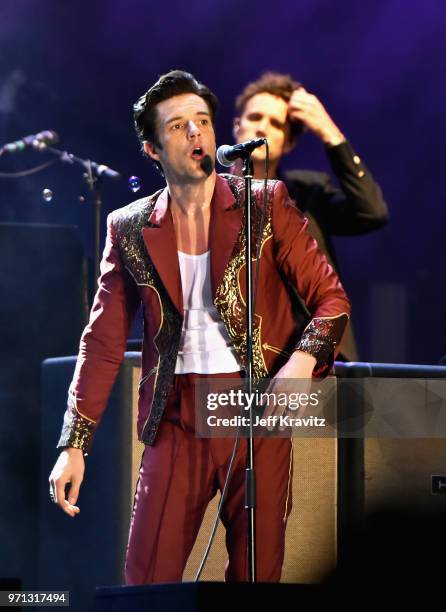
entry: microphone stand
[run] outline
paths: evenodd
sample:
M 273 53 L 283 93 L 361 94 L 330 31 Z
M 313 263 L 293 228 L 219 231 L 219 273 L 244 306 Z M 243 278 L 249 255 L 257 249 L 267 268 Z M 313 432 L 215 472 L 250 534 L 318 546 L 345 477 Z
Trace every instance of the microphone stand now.
M 251 398 L 253 390 L 253 349 L 252 324 L 253 320 L 252 303 L 252 276 L 251 269 L 252 265 L 251 228 L 252 224 L 251 213 L 253 166 L 250 151 L 243 161 L 243 174 L 245 182 L 245 247 L 246 269 L 246 327 L 247 349 L 247 392 Z M 249 434 L 247 438 L 248 451 L 247 456 L 247 463 L 245 475 L 245 508 L 247 512 L 247 544 L 248 566 L 248 582 L 256 582 L 256 552 L 255 529 L 256 489 L 254 458 L 253 413 L 251 401 L 249 407 Z
M 120 178 L 120 174 L 112 170 L 91 160 L 83 159 L 72 154 L 46 145 L 40 145 L 37 150 L 43 151 L 47 151 L 56 156 L 64 163 L 77 164 L 83 167 L 85 170 L 84 178 L 94 198 L 94 225 L 95 247 L 94 270 L 96 282 L 99 277 L 100 267 L 100 223 L 102 203 L 102 199 L 99 184 L 100 179 L 103 174 L 115 179 Z
M 96 282 L 99 277 L 100 271 L 100 223 L 102 203 L 102 199 L 99 187 L 99 182 L 100 176 L 94 171 L 91 160 L 86 160 L 86 165 L 85 163 L 86 171 L 85 180 L 90 190 L 94 196 L 94 221 L 95 243 L 95 249 L 94 272 Z

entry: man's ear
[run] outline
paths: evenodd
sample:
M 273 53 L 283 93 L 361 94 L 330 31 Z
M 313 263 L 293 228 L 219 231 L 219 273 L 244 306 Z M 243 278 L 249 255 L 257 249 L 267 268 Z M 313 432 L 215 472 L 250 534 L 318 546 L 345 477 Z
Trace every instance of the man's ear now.
M 236 142 L 237 140 L 240 129 L 240 117 L 235 117 L 233 120 L 233 132 L 232 130 L 233 138 Z
M 153 143 L 146 141 L 143 146 L 145 153 L 152 159 L 156 161 L 160 161 L 159 155 L 156 151 L 156 147 Z

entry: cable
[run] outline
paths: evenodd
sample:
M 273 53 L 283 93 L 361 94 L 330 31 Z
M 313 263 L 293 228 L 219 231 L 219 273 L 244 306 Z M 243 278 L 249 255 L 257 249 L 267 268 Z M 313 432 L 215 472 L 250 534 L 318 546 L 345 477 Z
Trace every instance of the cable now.
M 32 175 L 37 173 L 57 163 L 60 159 L 55 159 L 44 163 L 40 165 L 27 170 L 22 171 L 13 173 L 4 173 L 0 172 L 0 178 L 20 178 Z
M 230 480 L 233 465 L 236 454 L 239 447 L 240 439 L 239 435 L 240 433 L 240 428 L 239 426 L 237 433 L 227 473 L 221 495 L 218 507 L 206 549 L 199 567 L 195 577 L 194 582 L 198 582 L 208 557 L 213 542 L 215 537 L 217 528 L 220 521 L 221 512 L 225 499 L 227 490 Z

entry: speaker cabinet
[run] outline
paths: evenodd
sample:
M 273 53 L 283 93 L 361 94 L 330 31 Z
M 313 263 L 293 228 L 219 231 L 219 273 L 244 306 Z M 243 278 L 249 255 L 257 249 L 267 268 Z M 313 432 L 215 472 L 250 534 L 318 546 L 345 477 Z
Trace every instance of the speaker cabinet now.
M 107 410 L 95 438 L 79 500 L 81 514 L 73 521 L 49 502 L 47 477 L 57 455 L 55 445 L 60 431 L 68 387 L 75 365 L 75 357 L 47 360 L 43 367 L 44 395 L 42 441 L 42 463 L 41 586 L 55 589 L 72 587 L 77 599 L 72 605 L 82 604 L 81 610 L 87 610 L 93 599 L 95 586 L 122 583 L 125 554 L 132 506 L 144 446 L 136 438 L 137 387 L 140 376 L 140 354 L 127 352 Z M 399 501 L 444 506 L 446 484 L 439 479 L 446 471 L 446 452 L 444 439 L 416 440 L 368 439 L 294 438 L 293 509 L 287 524 L 285 559 L 282 578 L 283 582 L 315 583 L 321 581 L 335 566 L 342 553 L 343 534 L 351 522 L 384 500 L 395 499 Z M 206 546 L 218 500 L 210 504 L 184 574 L 184 580 L 193 580 Z M 224 541 L 224 530 L 221 526 L 201 579 L 212 581 L 222 581 L 227 556 Z M 445 376 L 446 368 L 441 368 L 437 376 Z
M 436 512 L 440 510 L 446 511 L 446 438 L 421 438 L 401 439 L 371 438 L 364 441 L 364 494 L 365 512 L 370 513 L 377 509 L 389 506 L 405 507 L 425 513 Z
M 356 520 L 376 511 L 394 507 L 427 514 L 446 511 L 446 437 L 435 437 L 446 431 L 446 367 L 438 366 L 399 364 L 350 363 L 337 365 L 337 376 L 346 379 L 357 379 L 358 386 L 375 377 L 381 385 L 384 380 L 388 389 L 417 389 L 418 396 L 412 405 L 406 394 L 403 399 L 399 393 L 389 394 L 389 415 L 396 415 L 404 433 L 404 425 L 410 424 L 411 417 L 421 407 L 427 422 L 432 429 L 432 437 L 415 437 L 413 427 L 409 437 L 391 438 L 386 431 L 382 437 L 365 437 L 361 439 L 340 441 L 355 449 L 350 466 L 346 466 L 340 485 L 347 493 L 348 502 L 344 514 Z M 350 478 L 345 477 L 350 468 Z M 343 407 L 340 401 L 341 412 Z

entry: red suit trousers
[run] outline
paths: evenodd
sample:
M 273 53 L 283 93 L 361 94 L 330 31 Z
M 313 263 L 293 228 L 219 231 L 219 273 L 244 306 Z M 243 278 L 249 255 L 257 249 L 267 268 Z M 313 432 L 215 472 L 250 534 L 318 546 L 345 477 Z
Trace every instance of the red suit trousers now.
M 208 503 L 223 487 L 235 439 L 227 438 L 197 438 L 194 431 L 194 381 L 199 377 L 240 377 L 239 373 L 211 375 L 187 374 L 175 376 L 174 384 L 169 396 L 154 446 L 145 446 L 135 496 L 129 536 L 125 571 L 126 585 L 136 585 L 149 583 L 181 581 L 184 569 L 198 533 Z M 257 581 L 279 582 L 284 553 L 286 522 L 291 509 L 292 441 L 288 438 L 255 438 L 256 496 L 256 561 Z M 247 451 L 247 440 L 242 438 L 235 460 L 221 519 L 226 529 L 226 545 L 229 557 L 225 574 L 227 581 L 247 581 L 247 553 L 245 495 L 245 471 Z

